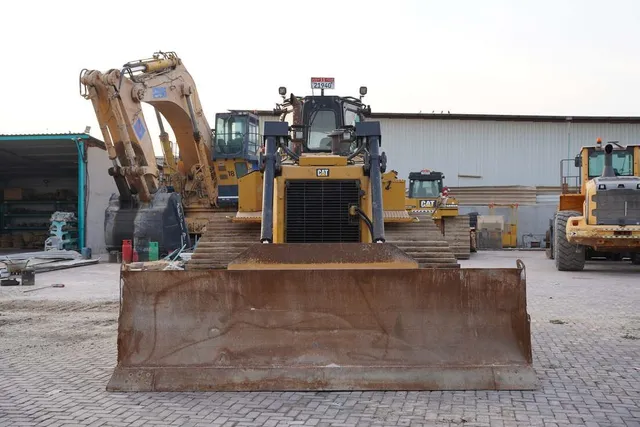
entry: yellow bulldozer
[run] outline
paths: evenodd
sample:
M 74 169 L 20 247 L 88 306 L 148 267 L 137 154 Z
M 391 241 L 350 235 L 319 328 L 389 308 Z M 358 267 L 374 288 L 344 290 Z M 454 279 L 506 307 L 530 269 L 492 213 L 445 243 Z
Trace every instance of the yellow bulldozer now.
M 410 172 L 408 189 L 406 197 L 406 209 L 426 221 L 430 216 L 449 244 L 454 254 L 457 259 L 470 259 L 470 253 L 476 251 L 476 238 L 475 227 L 471 227 L 469 215 L 460 215 L 458 200 L 449 194 L 449 189 L 444 184 L 445 175 L 441 172 L 424 169 L 419 172 Z
M 554 259 L 556 268 L 561 271 L 583 271 L 587 259 L 604 257 L 618 259 L 629 257 L 634 264 L 640 264 L 640 145 L 631 145 L 623 146 L 615 142 L 607 143 L 603 148 L 602 141 L 599 137 L 595 145 L 582 147 L 580 153 L 574 160 L 574 167 L 579 169 L 578 192 L 572 192 L 569 180 L 570 176 L 562 172 L 563 166 L 561 161 L 562 189 L 558 209 L 550 223 L 549 229 L 546 234 L 547 248 L 546 253 L 548 258 Z
M 236 215 L 212 220 L 183 271 L 122 271 L 122 297 L 118 328 L 118 363 L 106 389 L 113 391 L 401 390 L 535 389 L 538 383 L 532 367 L 530 320 L 527 313 L 525 267 L 519 260 L 514 268 L 468 269 L 434 261 L 438 247 L 451 254 L 440 233 L 431 229 L 432 222 L 416 221 L 394 197 L 385 197 L 385 192 L 403 191 L 403 184 L 385 182 L 386 163 L 380 122 L 366 120 L 370 108 L 356 97 L 325 96 L 324 90 L 333 88 L 333 78 L 313 78 L 311 88 L 321 93 L 298 98 L 282 87 L 281 121 L 265 122 L 259 169 L 239 178 L 239 206 Z

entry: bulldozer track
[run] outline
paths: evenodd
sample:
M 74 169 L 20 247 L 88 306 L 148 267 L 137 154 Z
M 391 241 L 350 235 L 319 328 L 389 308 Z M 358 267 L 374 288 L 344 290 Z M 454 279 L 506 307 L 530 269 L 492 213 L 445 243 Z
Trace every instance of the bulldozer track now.
M 413 258 L 418 262 L 421 268 L 454 268 L 459 267 L 454 252 L 432 219 L 430 214 L 420 213 L 410 213 L 411 216 L 418 219 L 418 221 L 409 223 L 391 223 L 385 224 L 385 236 L 387 242 L 393 244 Z
M 468 215 L 459 215 L 455 217 L 446 217 L 444 225 L 444 236 L 451 248 L 456 258 L 465 260 L 470 258 L 470 223 Z
M 234 258 L 254 244 L 259 244 L 260 230 L 260 224 L 253 224 L 233 223 L 230 218 L 235 215 L 235 211 L 228 210 L 215 213 L 203 233 L 190 260 L 187 264 L 187 268 L 191 270 L 214 269 L 224 269 Z M 456 258 L 446 239 L 442 235 L 429 215 L 411 214 L 420 221 L 408 223 L 391 223 L 385 224 L 386 241 L 402 250 L 417 261 L 421 268 L 459 268 Z

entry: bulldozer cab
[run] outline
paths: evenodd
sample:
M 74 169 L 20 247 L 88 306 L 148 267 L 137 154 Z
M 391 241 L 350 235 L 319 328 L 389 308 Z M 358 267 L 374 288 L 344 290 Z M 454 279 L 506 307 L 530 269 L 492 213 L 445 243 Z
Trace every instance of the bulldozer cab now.
M 419 172 L 411 172 L 409 175 L 409 185 L 406 203 L 407 210 L 433 212 L 444 189 L 443 184 L 444 175 L 440 172 L 431 171 L 426 169 Z
M 443 183 L 444 175 L 440 172 L 435 172 L 427 170 L 423 170 L 420 172 L 411 172 L 409 175 L 409 185 L 408 198 L 437 198 L 443 192 Z
M 365 86 L 360 88 L 360 99 L 352 97 L 328 96 L 324 94 L 324 88 L 332 88 L 332 83 L 330 87 L 322 86 L 320 95 L 313 94 L 309 96 L 299 97 L 292 94 L 286 99 L 283 95 L 287 92 L 285 87 L 281 87 L 279 91 L 283 99 L 274 112 L 280 115 L 280 119 L 291 124 L 291 141 L 290 148 L 297 153 L 317 154 L 328 153 L 347 155 L 356 149 L 355 142 L 349 133 L 345 139 L 339 132 L 345 130 L 353 134 L 356 124 L 365 121 L 365 115 L 370 113 L 370 106 L 365 106 L 361 98 L 368 92 Z M 312 89 L 319 87 L 314 85 L 314 78 L 312 78 Z

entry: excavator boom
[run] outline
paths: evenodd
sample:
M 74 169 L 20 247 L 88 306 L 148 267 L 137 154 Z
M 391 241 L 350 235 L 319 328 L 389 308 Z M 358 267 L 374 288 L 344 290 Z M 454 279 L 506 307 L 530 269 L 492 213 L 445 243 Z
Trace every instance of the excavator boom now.
M 153 58 L 130 62 L 121 69 L 113 69 L 103 73 L 96 70 L 84 70 L 79 78 L 85 90 L 83 96 L 91 100 L 113 165 L 109 173 L 115 180 L 119 194 L 112 196 L 106 212 L 105 231 L 107 249 L 112 250 L 120 247 L 123 240 L 141 238 L 159 242 L 161 254 L 190 245 L 183 205 L 210 210 L 217 207 L 218 189 L 214 170 L 211 166 L 212 131 L 203 112 L 195 83 L 179 57 L 173 53 L 156 53 Z M 154 107 L 161 132 L 160 137 L 167 165 L 165 172 L 166 182 L 160 182 L 153 146 L 142 109 L 142 102 Z M 180 152 L 180 162 L 175 162 L 162 117 L 168 121 L 175 135 Z M 167 193 L 168 184 L 178 193 Z

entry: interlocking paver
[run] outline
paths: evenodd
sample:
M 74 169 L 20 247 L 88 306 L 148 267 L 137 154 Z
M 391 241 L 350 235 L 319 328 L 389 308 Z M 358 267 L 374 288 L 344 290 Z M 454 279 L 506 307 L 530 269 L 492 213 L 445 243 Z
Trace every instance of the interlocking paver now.
M 588 426 L 640 426 L 640 340 L 628 338 L 640 335 L 640 314 L 637 310 L 640 292 L 639 267 L 612 263 L 588 266 L 584 272 L 560 273 L 538 252 L 476 254 L 462 266 L 515 266 L 515 258 L 523 259 L 527 267 L 529 310 L 531 314 L 535 365 L 542 386 L 536 391 L 420 392 L 200 393 L 107 393 L 105 388 L 115 361 L 115 338 L 117 323 L 117 266 L 103 265 L 89 267 L 104 275 L 104 289 L 90 299 L 81 284 L 72 282 L 60 293 L 50 290 L 22 295 L 19 289 L 0 289 L 0 426 L 26 425 L 41 426 L 83 425 L 97 426 L 279 426 L 283 425 L 334 426 Z M 57 282 L 65 272 L 55 272 Z M 552 319 L 563 320 L 562 324 L 549 323 Z

